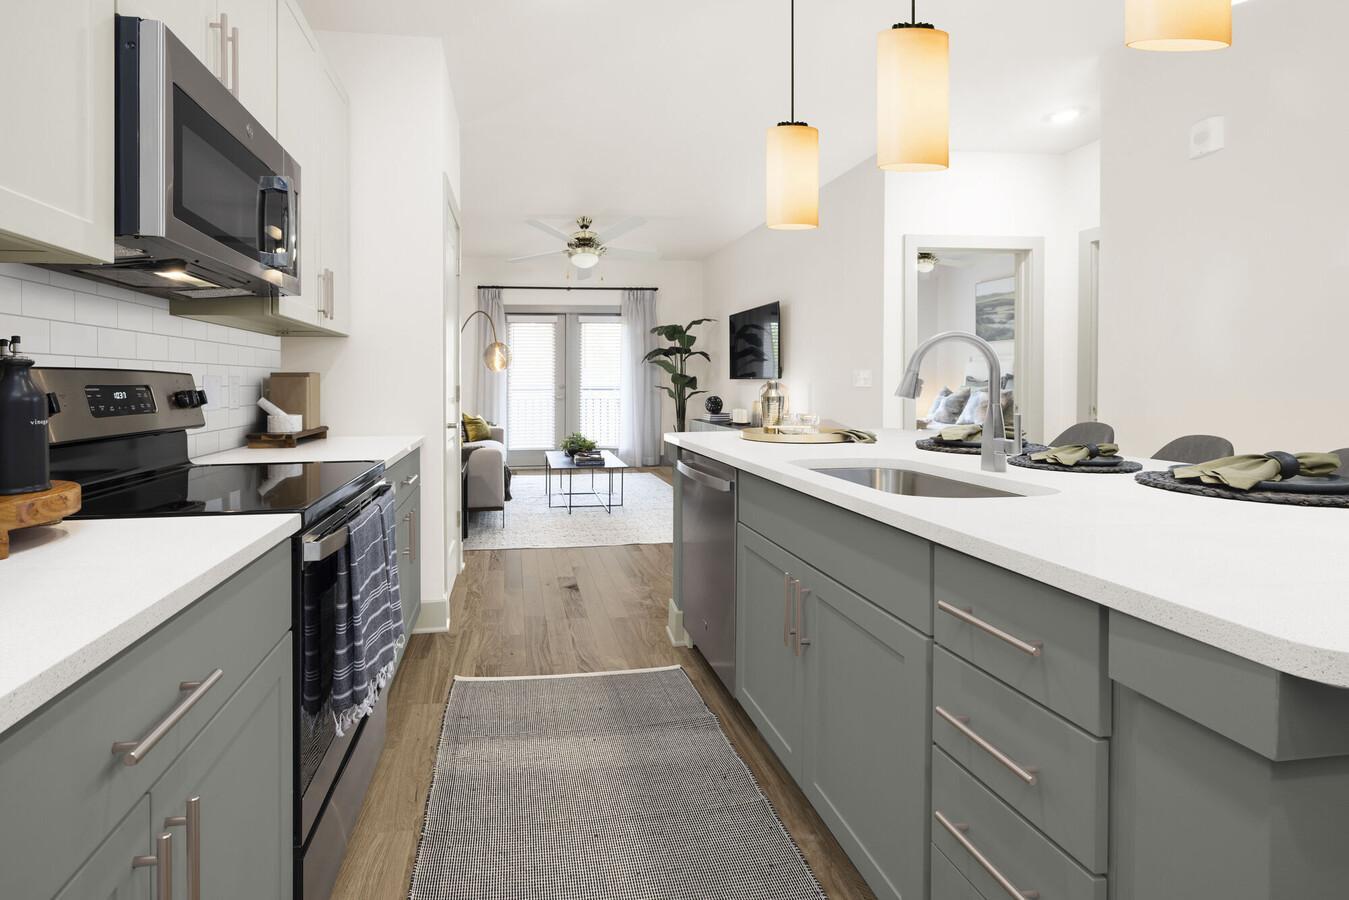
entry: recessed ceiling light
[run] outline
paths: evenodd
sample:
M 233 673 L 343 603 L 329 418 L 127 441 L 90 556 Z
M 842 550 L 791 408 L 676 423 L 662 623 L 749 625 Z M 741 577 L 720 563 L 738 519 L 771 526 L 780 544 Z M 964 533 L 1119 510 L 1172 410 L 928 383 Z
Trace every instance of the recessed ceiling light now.
M 1079 107 L 1073 107 L 1054 112 L 1046 117 L 1046 121 L 1051 124 L 1058 125 L 1063 125 L 1075 121 L 1081 117 L 1083 110 Z

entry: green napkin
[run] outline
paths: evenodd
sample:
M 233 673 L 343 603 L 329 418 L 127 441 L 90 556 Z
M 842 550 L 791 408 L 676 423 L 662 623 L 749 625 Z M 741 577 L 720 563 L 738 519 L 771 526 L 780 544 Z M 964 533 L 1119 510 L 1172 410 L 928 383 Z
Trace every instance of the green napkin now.
M 1244 491 L 1249 490 L 1261 481 L 1282 481 L 1282 463 L 1273 454 L 1251 454 L 1230 456 L 1190 466 L 1177 467 L 1172 473 L 1177 480 L 1197 480 L 1206 484 L 1221 484 Z M 1334 474 L 1342 463 L 1338 455 L 1327 453 L 1292 453 L 1299 467 L 1297 475 L 1322 477 Z
M 875 433 L 859 429 L 837 428 L 827 429 L 827 432 L 844 435 L 847 442 L 866 443 L 868 444 L 877 442 Z
M 982 434 L 982 426 L 977 424 L 959 425 L 947 427 L 942 429 L 939 436 L 942 441 L 949 442 L 974 441 L 979 439 Z
M 1032 454 L 1030 458 L 1035 461 L 1056 463 L 1061 465 L 1072 466 L 1086 459 L 1092 458 L 1091 445 L 1071 444 L 1050 448 L 1045 451 Z M 1096 455 L 1102 457 L 1114 457 L 1118 452 L 1118 446 L 1113 443 L 1103 443 L 1094 445 L 1097 451 Z

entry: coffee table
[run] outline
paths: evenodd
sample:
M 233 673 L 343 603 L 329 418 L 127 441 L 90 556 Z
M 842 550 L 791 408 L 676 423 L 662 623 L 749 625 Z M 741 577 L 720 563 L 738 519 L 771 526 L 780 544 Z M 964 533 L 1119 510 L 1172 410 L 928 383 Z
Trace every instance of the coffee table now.
M 548 508 L 566 508 L 569 514 L 576 508 L 602 508 L 610 515 L 614 507 L 623 506 L 624 472 L 628 466 L 609 451 L 602 451 L 603 465 L 579 466 L 562 450 L 545 451 L 545 476 Z M 589 490 L 576 491 L 574 487 L 574 479 L 577 471 L 590 473 Z M 601 492 L 596 482 L 596 473 L 601 471 L 607 474 L 607 491 Z M 574 497 L 593 497 L 597 502 L 575 504 Z M 619 483 L 618 498 L 615 503 L 614 472 L 619 472 Z M 552 482 L 554 471 L 558 476 L 558 490 L 554 492 Z M 553 499 L 555 492 L 559 498 L 565 498 L 565 503 L 554 504 Z M 564 491 L 563 476 L 564 472 L 567 479 Z

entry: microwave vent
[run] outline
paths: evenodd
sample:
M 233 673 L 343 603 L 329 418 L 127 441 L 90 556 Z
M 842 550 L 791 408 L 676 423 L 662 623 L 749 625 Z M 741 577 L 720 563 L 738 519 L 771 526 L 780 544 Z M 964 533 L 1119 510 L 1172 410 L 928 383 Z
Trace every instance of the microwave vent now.
M 237 288 L 221 287 L 223 288 L 208 288 L 174 291 L 177 295 L 189 298 L 204 299 L 219 299 L 237 297 L 254 296 L 250 291 Z

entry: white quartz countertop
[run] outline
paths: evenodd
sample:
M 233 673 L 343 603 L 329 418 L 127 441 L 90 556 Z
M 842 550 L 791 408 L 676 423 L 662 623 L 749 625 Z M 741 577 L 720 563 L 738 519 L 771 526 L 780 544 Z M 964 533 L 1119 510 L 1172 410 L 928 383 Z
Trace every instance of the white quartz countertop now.
M 876 444 L 799 445 L 750 442 L 735 434 L 701 433 L 666 434 L 666 441 L 753 474 L 1283 672 L 1340 687 L 1349 687 L 1349 510 L 1286 506 L 1205 498 L 1143 487 L 1130 475 L 1059 473 L 1009 467 L 1005 474 L 981 472 L 979 457 L 919 451 L 913 442 L 931 432 L 883 431 Z M 810 470 L 807 466 L 866 466 L 901 462 L 910 468 L 1035 495 L 992 499 L 951 499 L 891 495 Z M 1148 468 L 1164 468 L 1165 462 L 1136 458 Z
M 0 561 L 0 734 L 48 702 L 299 530 L 300 516 L 288 514 L 69 521 L 58 525 L 12 532 L 10 558 Z
M 200 464 L 271 463 L 288 463 L 367 460 L 384 462 L 387 467 L 423 445 L 423 438 L 419 435 L 367 436 L 334 436 L 330 434 L 327 438 L 307 441 L 294 448 L 282 449 L 259 449 L 239 448 L 197 457 L 193 461 Z

